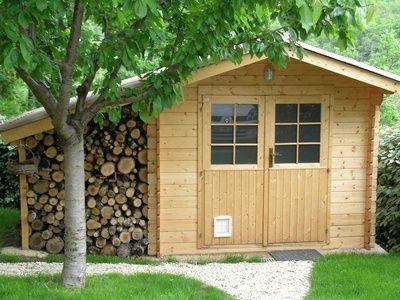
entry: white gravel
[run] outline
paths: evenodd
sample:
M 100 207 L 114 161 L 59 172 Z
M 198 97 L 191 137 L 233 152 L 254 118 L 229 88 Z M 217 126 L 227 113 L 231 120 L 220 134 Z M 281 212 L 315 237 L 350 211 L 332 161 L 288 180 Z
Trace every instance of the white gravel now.
M 119 273 L 123 274 L 144 273 L 150 272 L 155 273 L 166 273 L 177 274 L 198 279 L 207 284 L 221 289 L 238 299 L 303 299 L 310 287 L 309 278 L 312 262 L 308 261 L 290 261 L 284 262 L 268 261 L 263 263 L 246 263 L 228 264 L 212 263 L 205 265 L 196 265 L 184 263 L 166 263 L 156 266 L 124 264 L 88 264 L 87 271 L 87 275 L 96 275 L 110 273 Z M 60 273 L 63 265 L 59 263 L 53 263 L 35 262 L 33 263 L 0 263 L 0 275 L 24 276 L 38 274 L 53 274 Z

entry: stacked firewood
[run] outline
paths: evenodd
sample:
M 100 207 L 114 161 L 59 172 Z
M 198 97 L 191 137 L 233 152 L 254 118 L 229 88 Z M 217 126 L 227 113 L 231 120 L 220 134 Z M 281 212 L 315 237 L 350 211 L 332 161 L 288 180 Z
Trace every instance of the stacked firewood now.
M 124 107 L 121 122 L 115 125 L 106 120 L 102 127 L 92 122 L 85 131 L 85 157 L 86 208 L 87 244 L 89 253 L 100 253 L 104 255 L 117 255 L 123 257 L 145 254 L 148 245 L 147 234 L 147 193 L 148 189 L 147 180 L 147 149 L 146 126 L 129 107 Z M 40 159 L 38 174 L 27 176 L 28 184 L 27 199 L 29 212 L 28 219 L 31 231 L 30 242 L 30 248 L 39 250 L 44 249 L 51 253 L 60 253 L 64 245 L 63 239 L 64 225 L 64 182 L 63 163 L 64 157 L 61 149 L 57 144 L 57 138 L 53 130 L 25 138 L 25 143 Z

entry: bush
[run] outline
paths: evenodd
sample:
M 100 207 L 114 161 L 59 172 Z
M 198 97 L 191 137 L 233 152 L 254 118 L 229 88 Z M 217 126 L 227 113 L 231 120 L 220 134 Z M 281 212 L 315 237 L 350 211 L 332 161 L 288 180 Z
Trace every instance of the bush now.
M 0 176 L 0 207 L 18 207 L 19 201 L 19 192 L 18 177 L 8 172 L 6 167 L 9 157 L 12 159 L 17 159 L 16 150 L 8 146 L 0 139 L 0 169 L 2 173 Z
M 400 252 L 400 127 L 382 129 L 379 156 L 378 179 L 377 212 L 377 242 L 388 251 Z

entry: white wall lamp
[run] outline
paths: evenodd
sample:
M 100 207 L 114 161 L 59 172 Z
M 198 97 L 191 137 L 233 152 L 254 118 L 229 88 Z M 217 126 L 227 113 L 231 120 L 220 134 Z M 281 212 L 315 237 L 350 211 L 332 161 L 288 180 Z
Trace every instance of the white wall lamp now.
M 272 65 L 267 65 L 264 70 L 264 77 L 265 81 L 272 81 L 274 77 L 274 71 L 272 67 Z

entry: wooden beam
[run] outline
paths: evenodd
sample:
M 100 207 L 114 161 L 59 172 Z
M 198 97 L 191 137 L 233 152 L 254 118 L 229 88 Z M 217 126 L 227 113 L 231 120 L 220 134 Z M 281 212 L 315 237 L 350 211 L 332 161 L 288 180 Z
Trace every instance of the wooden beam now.
M 318 67 L 355 80 L 360 81 L 365 83 L 382 89 L 388 92 L 393 93 L 400 93 L 400 84 L 399 82 L 374 73 L 364 69 L 334 59 L 329 57 L 308 51 L 305 51 L 305 56 L 300 61 L 313 65 Z M 299 60 L 294 52 L 287 47 L 286 50 L 290 57 Z
M 247 54 L 242 57 L 242 62 L 239 64 L 235 64 L 231 61 L 225 60 L 217 64 L 211 64 L 196 71 L 192 75 L 186 84 L 191 84 L 213 76 L 219 75 L 219 74 L 234 70 L 248 65 L 254 63 L 267 59 L 265 56 L 259 57 L 261 58 L 255 57 L 251 57 L 251 54 Z
M 369 141 L 369 146 L 367 166 L 367 187 L 366 185 L 367 195 L 365 204 L 364 227 L 365 225 L 364 234 L 364 246 L 367 250 L 373 248 L 375 243 L 375 231 L 372 227 L 375 222 L 375 207 L 376 199 L 378 158 L 377 160 L 379 141 L 379 129 L 380 113 L 379 106 L 382 96 L 375 93 L 371 92 L 370 107 L 370 118 Z
M 20 205 L 21 227 L 21 248 L 24 250 L 29 249 L 29 234 L 28 213 L 27 196 L 26 196 L 28 189 L 28 185 L 26 175 L 19 175 L 20 198 Z M 18 148 L 19 162 L 26 160 L 26 152 L 24 148 L 20 147 Z

